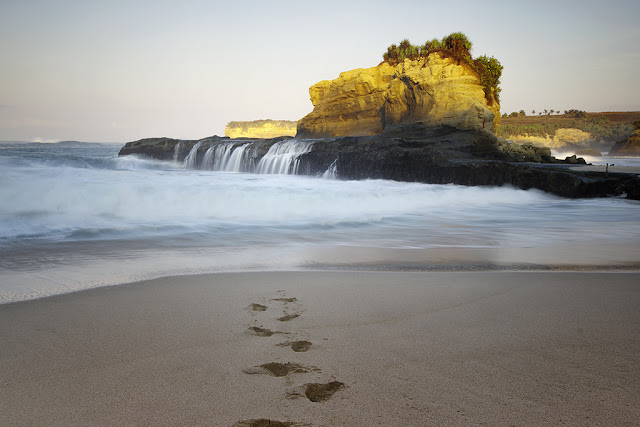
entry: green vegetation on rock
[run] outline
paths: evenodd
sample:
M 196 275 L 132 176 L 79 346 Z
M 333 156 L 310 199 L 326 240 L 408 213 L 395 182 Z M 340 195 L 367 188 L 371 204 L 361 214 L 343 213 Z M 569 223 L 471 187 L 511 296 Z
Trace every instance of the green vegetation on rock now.
M 434 39 L 420 46 L 413 45 L 406 39 L 402 40 L 398 45 L 392 44 L 383 55 L 383 60 L 391 65 L 395 65 L 402 62 L 406 59 L 415 60 L 426 58 L 433 53 L 438 53 L 445 57 L 449 57 L 462 64 L 466 65 L 478 75 L 484 90 L 487 101 L 492 102 L 492 97 L 499 103 L 499 94 L 501 90 L 499 86 L 503 67 L 496 58 L 483 55 L 473 60 L 470 52 L 472 44 L 465 34 L 457 32 L 444 37 L 442 40 Z

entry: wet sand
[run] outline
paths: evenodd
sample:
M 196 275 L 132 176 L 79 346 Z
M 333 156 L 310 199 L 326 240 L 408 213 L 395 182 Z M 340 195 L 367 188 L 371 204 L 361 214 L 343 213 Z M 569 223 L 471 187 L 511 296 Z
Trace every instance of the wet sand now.
M 400 425 L 637 425 L 640 412 L 640 272 L 251 272 L 165 278 L 0 306 L 0 425 L 35 426 L 138 425 L 260 425 L 256 419 L 289 422 L 281 425 L 395 426 Z

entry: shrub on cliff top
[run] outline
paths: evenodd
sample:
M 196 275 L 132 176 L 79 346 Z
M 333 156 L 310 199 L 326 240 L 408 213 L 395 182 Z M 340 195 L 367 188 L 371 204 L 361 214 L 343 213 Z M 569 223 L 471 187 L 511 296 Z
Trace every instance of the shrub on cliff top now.
M 399 45 L 392 44 L 383 55 L 383 60 L 391 65 L 396 65 L 406 59 L 415 60 L 428 57 L 432 53 L 438 52 L 447 57 L 453 58 L 459 63 L 463 63 L 470 67 L 478 76 L 484 89 L 486 100 L 491 102 L 492 95 L 499 102 L 499 94 L 501 90 L 499 86 L 503 67 L 495 57 L 481 56 L 474 60 L 470 53 L 472 44 L 465 34 L 457 32 L 444 37 L 442 40 L 434 39 L 421 46 L 414 46 L 406 39 L 402 40 Z
M 453 52 L 463 54 L 469 54 L 472 44 L 464 34 L 459 32 L 451 34 L 443 39 L 442 44 L 444 48 Z
M 442 49 L 443 46 L 441 41 L 437 39 L 433 39 L 433 40 L 426 42 L 421 48 L 421 53 L 424 52 L 428 52 L 426 53 L 440 49 Z
M 408 39 L 403 39 L 398 46 L 394 44 L 389 47 L 386 52 L 383 56 L 387 62 L 396 64 L 402 62 L 406 59 L 414 60 L 420 58 L 420 48 L 416 46 L 411 45 Z

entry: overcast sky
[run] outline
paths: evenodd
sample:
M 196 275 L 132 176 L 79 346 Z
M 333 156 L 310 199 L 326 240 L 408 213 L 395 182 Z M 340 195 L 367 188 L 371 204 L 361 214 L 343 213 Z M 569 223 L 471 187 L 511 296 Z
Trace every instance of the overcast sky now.
M 588 111 L 640 111 L 640 1 L 470 1 L 442 2 L 394 0 L 287 1 L 137 0 L 0 0 L 0 140 L 70 140 L 120 142 L 155 136 L 197 138 L 224 133 L 225 123 L 234 120 L 278 119 L 297 120 L 313 110 L 307 88 L 320 80 L 336 78 L 341 71 L 378 65 L 387 46 L 406 38 L 416 45 L 461 30 L 473 41 L 472 55 L 493 55 L 504 65 L 501 96 L 502 112 L 576 108 Z

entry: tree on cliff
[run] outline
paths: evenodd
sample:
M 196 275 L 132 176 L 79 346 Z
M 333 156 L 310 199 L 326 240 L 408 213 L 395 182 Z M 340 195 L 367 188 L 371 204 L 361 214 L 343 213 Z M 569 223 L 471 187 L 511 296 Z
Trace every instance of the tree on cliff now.
M 464 63 L 477 74 L 483 86 L 487 101 L 491 102 L 492 96 L 498 102 L 501 89 L 499 85 L 503 67 L 496 58 L 484 56 L 473 59 L 470 53 L 472 43 L 465 34 L 457 32 L 449 35 L 440 40 L 434 39 L 421 46 L 414 46 L 406 39 L 402 40 L 399 45 L 392 44 L 383 55 L 383 60 L 391 65 L 396 65 L 407 59 L 412 60 L 417 60 L 421 58 L 426 58 L 431 54 L 436 52 L 446 57 L 454 58 L 458 63 Z
M 460 55 L 469 55 L 470 57 L 470 52 L 472 45 L 465 34 L 458 32 L 451 34 L 443 39 L 443 48 Z

